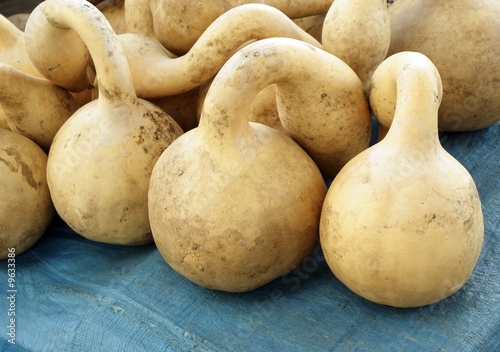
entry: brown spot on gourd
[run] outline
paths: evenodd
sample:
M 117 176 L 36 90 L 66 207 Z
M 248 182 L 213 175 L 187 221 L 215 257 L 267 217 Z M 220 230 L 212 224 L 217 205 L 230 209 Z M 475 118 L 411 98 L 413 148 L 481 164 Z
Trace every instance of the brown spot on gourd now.
M 12 172 L 17 172 L 20 168 L 22 174 L 30 186 L 37 190 L 41 186 L 41 182 L 37 182 L 33 177 L 33 173 L 29 165 L 24 162 L 20 154 L 16 149 L 12 147 L 8 147 L 3 150 L 10 156 L 14 158 L 16 166 L 4 159 L 0 158 L 0 161 L 4 162 L 9 167 Z

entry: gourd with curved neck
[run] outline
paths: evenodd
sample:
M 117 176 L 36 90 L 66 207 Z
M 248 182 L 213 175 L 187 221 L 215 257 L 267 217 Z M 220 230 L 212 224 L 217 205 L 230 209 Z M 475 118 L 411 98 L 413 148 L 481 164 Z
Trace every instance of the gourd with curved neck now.
M 417 52 L 402 52 L 389 57 L 377 68 L 372 77 L 370 96 L 380 95 L 379 88 L 385 95 L 385 100 L 393 103 L 394 118 L 386 137 L 381 141 L 353 158 L 334 179 L 325 198 L 320 225 L 320 240 L 327 263 L 336 277 L 354 292 L 373 302 L 398 307 L 413 307 L 426 305 L 439 301 L 460 289 L 470 277 L 480 254 L 484 235 L 484 227 L 480 201 L 474 181 L 466 169 L 440 146 L 438 134 L 438 111 L 442 95 L 441 81 L 437 69 L 427 57 Z M 378 103 L 384 99 L 370 99 L 374 112 L 379 110 Z
M 468 131 L 488 127 L 500 120 L 500 67 L 498 60 L 500 53 L 500 2 L 487 0 L 397 0 L 389 8 L 392 32 L 389 55 L 402 51 L 418 51 L 428 56 L 438 69 L 442 78 L 444 94 L 442 103 L 439 110 L 439 128 L 444 131 Z
M 270 38 L 258 41 L 255 61 L 248 60 L 240 70 L 246 74 L 252 91 L 248 92 L 242 88 L 240 92 L 232 91 L 230 96 L 225 92 L 221 95 L 221 99 L 229 99 L 240 102 L 250 99 L 253 101 L 260 91 L 272 84 L 276 84 L 276 101 L 278 113 L 285 132 L 301 146 L 312 158 L 326 177 L 333 178 L 342 167 L 354 156 L 368 147 L 371 133 L 371 118 L 370 111 L 361 81 L 350 67 L 335 56 L 301 41 L 287 38 Z M 257 81 L 255 69 L 252 65 L 265 65 L 266 73 L 258 77 L 263 81 Z M 230 116 L 237 116 L 242 103 L 228 106 L 224 109 L 234 108 Z M 266 54 L 263 50 L 269 50 L 271 54 Z M 199 121 L 203 124 L 203 113 Z M 225 74 L 233 74 L 228 69 Z M 217 92 L 223 89 L 215 88 Z M 248 98 L 242 99 L 245 94 Z
M 47 184 L 46 173 L 47 155 L 39 146 L 25 136 L 8 130 L 0 129 L 0 178 L 3 182 L 0 182 L 0 229 L 0 260 L 8 257 L 9 249 L 15 248 L 15 254 L 19 255 L 27 250 L 40 239 L 49 225 L 55 213 Z
M 52 83 L 44 78 L 37 77 L 27 74 L 20 70 L 0 62 L 0 106 L 10 129 L 26 136 L 35 142 L 47 152 L 55 135 L 64 122 L 80 107 L 72 95 L 66 90 Z
M 270 6 L 259 4 L 248 4 L 233 8 L 214 20 L 198 39 L 187 54 L 177 57 L 162 46 L 157 40 L 136 34 L 124 34 L 119 36 L 126 53 L 130 66 L 135 87 L 138 95 L 144 98 L 154 98 L 181 93 L 195 88 L 210 79 L 236 50 L 250 41 L 273 37 L 287 37 L 297 39 L 321 47 L 319 42 L 299 27 L 282 12 Z
M 387 7 L 387 0 L 335 0 L 327 12 L 322 29 L 322 43 L 325 50 L 337 56 L 349 65 L 358 75 L 364 84 L 367 92 L 371 76 L 376 67 L 385 59 L 390 45 L 391 30 L 390 17 Z
M 308 58 L 322 56 L 321 50 L 300 41 L 284 38 L 262 39 L 244 47 L 229 59 L 214 79 L 204 102 L 199 126 L 180 137 L 164 152 L 156 164 L 152 173 L 149 192 L 150 218 L 155 242 L 165 260 L 178 272 L 196 283 L 209 288 L 234 292 L 246 291 L 259 287 L 289 271 L 311 253 L 317 240 L 320 209 L 327 188 L 318 168 L 308 155 L 291 139 L 284 134 L 268 126 L 248 122 L 252 97 L 275 80 L 284 86 L 284 92 L 290 95 L 294 92 L 305 99 L 304 91 L 297 90 L 293 80 L 302 81 L 307 74 L 314 78 L 315 72 L 307 72 L 316 62 L 307 62 Z M 310 89 L 309 93 L 320 99 L 324 91 Z
M 198 2 L 183 0 L 143 0 L 149 3 L 153 19 L 153 26 L 156 37 L 164 47 L 177 55 L 182 55 L 187 53 L 202 34 L 214 20 L 227 11 L 235 7 L 254 2 L 246 0 L 239 0 L 221 1 L 217 0 Z M 281 11 L 289 18 L 305 17 L 305 16 L 322 14 L 326 13 L 333 0 L 293 1 L 285 0 L 264 0 L 259 3 L 271 6 Z
M 147 191 L 152 168 L 161 153 L 175 138 L 182 134 L 182 130 L 169 116 L 152 104 L 136 97 L 125 55 L 116 35 L 102 13 L 84 0 L 47 0 L 39 5 L 40 9 L 30 16 L 42 16 L 55 29 L 52 33 L 57 34 L 57 30 L 74 30 L 89 49 L 97 74 L 99 97 L 85 105 L 72 115 L 56 134 L 48 156 L 47 175 L 50 190 L 56 209 L 63 220 L 76 232 L 89 239 L 102 242 L 130 245 L 150 243 L 152 239 L 147 210 Z

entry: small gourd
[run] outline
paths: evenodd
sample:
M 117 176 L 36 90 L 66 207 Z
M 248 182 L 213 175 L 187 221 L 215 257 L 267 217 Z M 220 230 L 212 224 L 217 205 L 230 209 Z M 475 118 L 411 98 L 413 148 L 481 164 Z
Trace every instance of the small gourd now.
M 165 148 L 183 132 L 168 115 L 151 103 L 137 98 L 132 82 L 125 55 L 118 39 L 104 15 L 94 6 L 83 0 L 46 0 L 31 14 L 28 25 L 31 19 L 53 27 L 52 33 L 56 35 L 58 30 L 74 30 L 87 46 L 95 66 L 99 97 L 83 106 L 70 117 L 59 130 L 54 139 L 48 156 L 47 171 L 48 184 L 55 207 L 62 219 L 77 233 L 91 240 L 102 242 L 127 245 L 147 244 L 153 241 L 149 224 L 147 206 L 147 193 L 151 171 L 156 161 Z M 45 20 L 36 19 L 43 15 Z M 51 50 L 48 43 L 45 50 Z
M 438 110 L 442 97 L 442 88 L 439 73 L 431 61 L 422 54 L 414 52 L 402 52 L 386 58 L 373 74 L 370 93 L 370 102 L 375 112 L 379 110 L 379 102 L 389 101 L 396 105 L 392 123 L 384 139 L 355 157 L 345 166 L 333 181 L 326 196 L 322 212 L 320 228 L 320 241 L 327 263 L 336 277 L 354 292 L 373 302 L 398 307 L 415 307 L 431 304 L 453 294 L 467 282 L 479 257 L 483 243 L 484 227 L 480 201 L 474 181 L 466 169 L 441 146 L 438 134 Z
M 24 252 L 34 245 L 43 235 L 53 218 L 55 211 L 51 199 L 46 178 L 47 155 L 38 145 L 23 135 L 4 129 L 0 129 L 0 249 L 0 259 L 6 259 L 10 253 L 18 255 Z
M 444 94 L 439 111 L 439 130 L 452 132 L 477 130 L 493 125 L 500 120 L 500 1 L 486 0 L 398 0 L 389 6 L 391 25 L 391 43 L 388 54 L 404 51 L 418 51 L 429 57 L 438 69 L 442 78 Z
M 7 123 L 11 130 L 22 134 L 34 141 L 43 149 L 48 152 L 55 134 L 68 118 L 78 109 L 79 105 L 73 96 L 66 90 L 52 83 L 46 79 L 27 74 L 11 66 L 0 63 L 0 105 Z
M 212 22 L 224 13 L 235 7 L 246 4 L 254 3 L 259 3 L 273 7 L 281 11 L 289 18 L 299 18 L 314 15 L 318 15 L 326 13 L 333 1 L 331 0 L 310 0 L 306 2 L 302 1 L 276 0 L 264 0 L 260 1 L 238 0 L 221 1 L 217 0 L 194 1 L 184 0 L 142 0 L 149 3 L 152 15 L 154 32 L 156 37 L 165 48 L 177 55 L 183 55 L 187 53 Z
M 376 67 L 384 60 L 387 54 L 391 40 L 391 32 L 390 17 L 387 7 L 387 0 L 335 0 L 327 12 L 322 29 L 322 43 L 325 50 L 335 55 L 348 64 L 358 75 L 368 91 L 371 76 Z

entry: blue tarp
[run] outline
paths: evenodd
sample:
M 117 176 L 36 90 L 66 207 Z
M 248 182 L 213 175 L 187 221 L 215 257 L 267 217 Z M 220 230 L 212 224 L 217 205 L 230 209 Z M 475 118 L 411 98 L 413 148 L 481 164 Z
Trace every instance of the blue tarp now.
M 44 236 L 28 251 L 16 257 L 15 345 L 9 344 L 7 261 L 0 262 L 0 351 L 134 351 L 436 351 L 500 351 L 500 198 L 499 194 L 500 156 L 500 122 L 488 128 L 474 132 L 441 134 L 442 145 L 468 169 L 475 181 L 482 201 L 485 224 L 485 240 L 481 255 L 471 278 L 463 288 L 453 295 L 433 305 L 411 309 L 400 309 L 374 304 L 354 294 L 335 278 L 327 266 L 319 248 L 297 269 L 263 287 L 247 293 L 234 294 L 209 290 L 196 285 L 174 272 L 162 258 L 154 245 L 127 247 L 97 243 L 87 240 L 70 230 L 60 219 L 56 218 Z

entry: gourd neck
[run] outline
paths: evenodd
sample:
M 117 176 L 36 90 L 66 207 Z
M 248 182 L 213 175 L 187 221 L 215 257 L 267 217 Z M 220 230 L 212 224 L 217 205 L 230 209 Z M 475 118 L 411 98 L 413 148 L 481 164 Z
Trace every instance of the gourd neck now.
M 434 148 L 439 145 L 438 124 L 438 111 L 442 97 L 442 85 L 440 76 L 436 68 L 430 60 L 422 54 L 414 52 L 403 52 L 388 58 L 382 68 L 389 68 L 387 79 L 393 80 L 396 97 L 396 106 L 392 123 L 384 140 L 395 141 L 401 146 L 425 148 L 426 147 Z
M 179 57 L 175 57 L 165 49 L 161 45 L 155 38 L 144 41 L 145 46 L 152 48 L 146 58 L 137 52 L 136 44 L 131 36 L 121 36 L 122 39 L 129 37 L 124 45 L 132 67 L 136 90 L 139 96 L 149 98 L 177 94 L 193 89 L 210 79 L 220 68 L 241 46 L 253 41 L 271 37 L 284 37 L 297 39 L 321 48 L 321 43 L 297 25 L 282 12 L 268 5 L 252 3 L 243 5 L 230 9 L 211 23 L 186 54 Z M 154 67 L 144 72 L 142 65 L 147 62 Z M 169 77 L 164 79 L 158 77 Z
M 126 102 L 135 103 L 138 99 L 133 85 L 131 75 L 124 51 L 116 34 L 103 14 L 93 5 L 84 0 L 45 0 L 43 11 L 47 20 L 51 25 L 57 28 L 74 30 L 80 37 L 87 47 L 95 65 L 97 77 L 99 96 L 100 102 L 112 105 L 122 104 Z
M 279 89 L 293 90 L 295 86 L 311 80 L 311 64 L 318 64 L 325 56 L 332 57 L 329 54 L 311 45 L 298 40 L 287 38 L 270 38 L 257 41 L 241 49 L 228 60 L 216 76 L 211 84 L 204 101 L 199 127 L 206 138 L 210 139 L 212 144 L 237 144 L 244 138 L 248 137 L 251 130 L 249 124 L 251 105 L 257 94 L 263 89 L 272 84 L 276 84 Z

